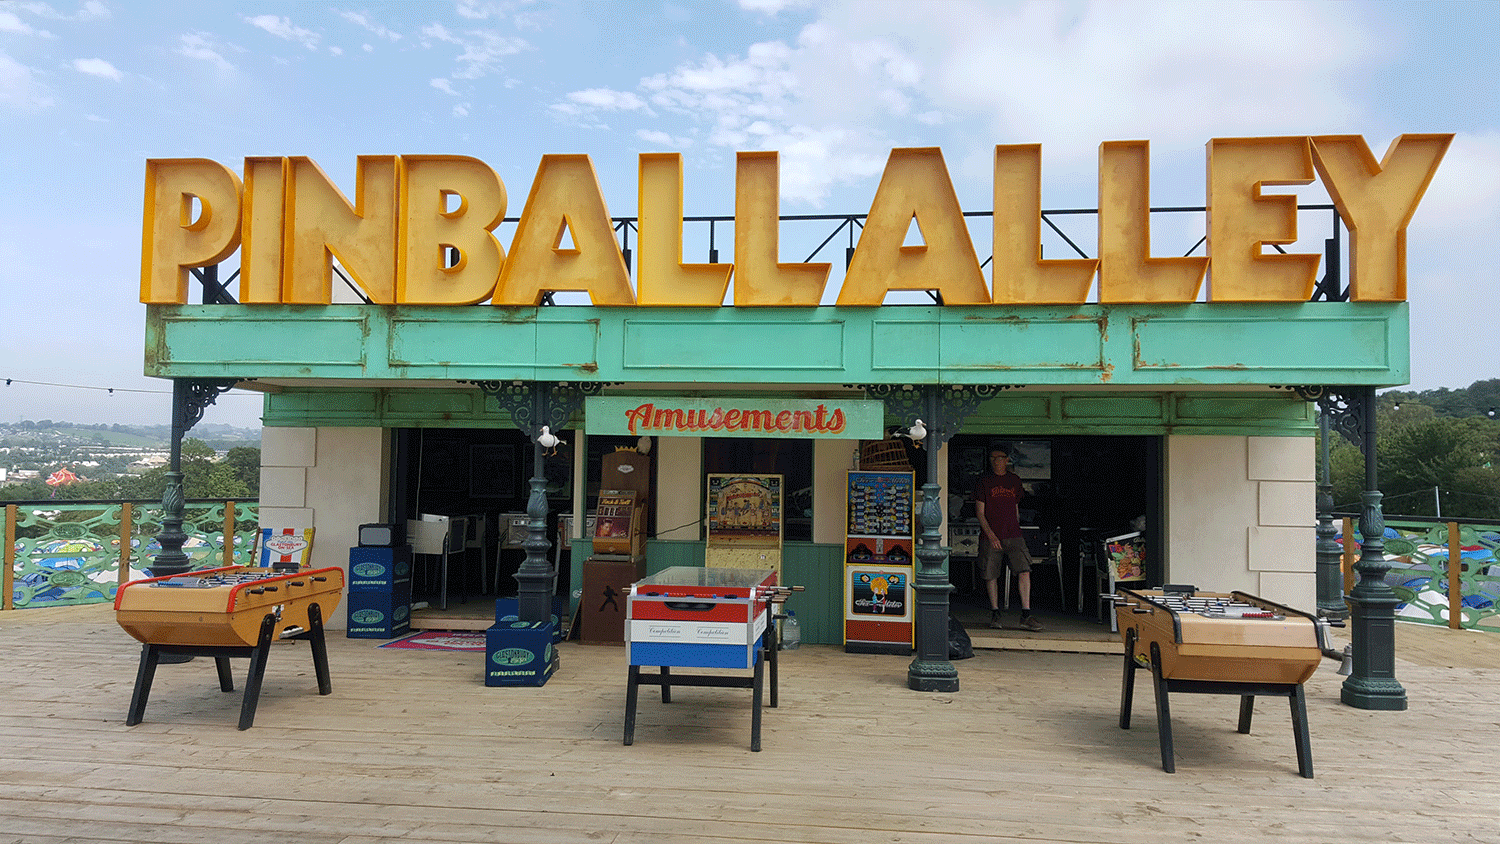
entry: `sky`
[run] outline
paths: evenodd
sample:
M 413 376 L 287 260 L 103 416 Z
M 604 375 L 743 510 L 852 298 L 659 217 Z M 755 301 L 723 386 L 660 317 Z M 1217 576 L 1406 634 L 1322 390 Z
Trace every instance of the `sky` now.
M 0 2 L 0 278 L 0 380 L 0 423 L 45 419 L 128 424 L 169 423 L 169 382 L 143 376 L 145 306 L 138 302 L 145 160 L 201 156 L 241 172 L 245 156 L 309 155 L 352 198 L 357 155 L 461 154 L 486 161 L 508 187 L 510 217 L 519 213 L 542 154 L 585 153 L 593 160 L 611 215 L 634 215 L 639 153 L 682 152 L 687 215 L 732 215 L 735 152 L 779 150 L 783 214 L 866 214 L 891 148 L 940 146 L 965 210 L 989 210 L 995 144 L 1041 143 L 1043 208 L 1096 208 L 1100 142 L 1149 139 L 1153 206 L 1205 204 L 1204 149 L 1213 137 L 1362 134 L 1378 159 L 1400 133 L 1454 133 L 1456 137 L 1407 230 L 1412 341 L 1411 389 L 1457 388 L 1500 375 L 1493 307 L 1500 285 L 1500 50 L 1500 2 L 1061 2 L 817 0 L 523 0 L 439 2 Z M 259 395 L 235 390 L 207 409 L 203 421 L 257 426 Z M 1304 215 L 1301 235 L 1315 252 L 1332 227 L 1329 218 Z M 1277 190 L 1327 203 L 1316 184 Z

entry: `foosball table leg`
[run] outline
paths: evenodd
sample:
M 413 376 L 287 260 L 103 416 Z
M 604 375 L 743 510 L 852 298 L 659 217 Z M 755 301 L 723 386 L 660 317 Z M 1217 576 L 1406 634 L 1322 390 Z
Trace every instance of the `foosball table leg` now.
M 126 726 L 133 726 L 141 723 L 160 655 L 152 644 L 143 644 L 134 690 L 126 719 Z
M 661 678 L 661 699 L 664 704 L 671 702 L 670 686 L 668 681 L 670 676 L 670 666 L 661 666 L 659 669 L 659 674 Z
M 1253 714 L 1255 695 L 1242 695 L 1241 700 L 1239 713 L 1238 732 L 1242 734 L 1249 734 L 1251 731 L 1251 723 Z
M 761 659 L 756 659 L 752 684 L 753 690 L 751 741 L 751 752 L 757 752 L 761 751 L 761 730 L 762 700 L 764 687 L 765 661 Z
M 1151 642 L 1151 666 L 1156 703 L 1161 759 L 1164 772 L 1175 773 L 1175 762 L 1167 684 L 1163 677 L 1160 651 L 1158 643 Z
M 308 608 L 309 627 L 308 636 L 320 695 L 330 695 L 332 690 L 326 643 L 320 606 L 313 602 Z
M 1314 778 L 1309 732 L 1308 728 L 1304 687 L 1297 683 L 1290 696 L 1290 705 L 1299 772 L 1304 778 Z
M 627 697 L 624 724 L 623 743 L 626 747 L 632 745 L 635 728 L 640 671 L 640 666 L 630 665 L 627 684 Z
M 226 657 L 215 657 L 215 665 L 220 685 L 221 691 L 227 693 L 234 691 L 234 686 L 229 659 Z
M 276 620 L 275 615 L 267 614 L 262 622 L 257 643 L 250 656 L 250 665 L 238 728 L 243 731 L 253 725 L 271 643 L 274 636 Z
M 1119 723 L 1120 729 L 1129 729 L 1133 704 L 1133 691 L 1135 672 L 1137 668 L 1134 651 L 1137 632 L 1134 628 L 1126 632 L 1125 638 L 1124 659 Z
M 767 609 L 768 617 L 768 627 L 765 634 L 768 638 L 762 649 L 763 657 L 769 661 L 770 677 L 769 706 L 773 708 L 778 708 L 779 663 L 778 652 L 780 648 L 779 641 L 779 624 L 775 617 L 774 608 L 768 603 Z

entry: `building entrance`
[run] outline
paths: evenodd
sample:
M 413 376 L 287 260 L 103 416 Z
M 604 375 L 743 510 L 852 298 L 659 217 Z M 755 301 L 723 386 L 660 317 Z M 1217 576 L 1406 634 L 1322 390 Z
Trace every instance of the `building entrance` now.
M 1020 503 L 1021 521 L 1033 562 L 1031 588 L 1032 607 L 1040 612 L 1090 619 L 1102 618 L 1098 596 L 1103 539 L 1140 531 L 1147 578 L 1159 582 L 1161 569 L 1163 448 L 1160 436 L 1003 436 L 960 434 L 950 440 L 947 499 L 949 523 L 950 571 L 955 609 L 988 611 L 988 597 L 978 564 L 980 530 L 974 504 L 975 485 L 989 471 L 988 453 L 993 444 L 1005 444 L 1012 455 L 1011 471 L 1020 476 L 1027 493 Z M 1009 578 L 1009 597 L 1012 608 L 1018 607 L 1015 578 Z M 1006 577 L 1000 579 L 1002 608 L 1006 602 Z

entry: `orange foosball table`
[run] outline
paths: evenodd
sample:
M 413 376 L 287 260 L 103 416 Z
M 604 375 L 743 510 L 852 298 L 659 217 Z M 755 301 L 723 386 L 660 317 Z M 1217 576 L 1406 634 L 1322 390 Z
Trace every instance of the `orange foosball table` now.
M 1119 721 L 1121 729 L 1129 729 L 1135 672 L 1146 667 L 1151 671 L 1156 700 L 1162 769 L 1170 774 L 1175 771 L 1169 700 L 1170 692 L 1240 695 L 1238 732 L 1249 734 L 1255 696 L 1264 694 L 1289 698 L 1299 774 L 1311 779 L 1313 772 L 1303 684 L 1315 672 L 1326 648 L 1325 630 L 1320 618 L 1241 592 L 1221 593 L 1203 592 L 1181 585 L 1149 590 L 1117 589 L 1114 597 L 1118 626 L 1124 642 L 1124 672 Z
M 132 581 L 119 588 L 114 604 L 118 624 L 143 645 L 138 672 L 126 724 L 132 726 L 141 722 L 157 666 L 164 655 L 214 658 L 222 692 L 234 691 L 228 659 L 249 657 L 250 665 L 238 728 L 247 730 L 253 723 L 270 647 L 278 639 L 306 639 L 310 644 L 320 695 L 332 693 L 322 619 L 339 603 L 345 581 L 340 567 L 286 571 L 276 569 L 232 566 Z

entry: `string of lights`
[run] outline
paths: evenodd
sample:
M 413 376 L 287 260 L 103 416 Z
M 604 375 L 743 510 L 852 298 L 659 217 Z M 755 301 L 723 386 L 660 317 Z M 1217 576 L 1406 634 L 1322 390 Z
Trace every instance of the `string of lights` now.
M 113 394 L 117 392 L 126 393 L 171 395 L 172 389 L 156 390 L 59 383 L 7 377 L 3 380 L 7 387 L 14 383 L 36 386 L 101 391 Z M 253 396 L 260 399 L 260 394 L 253 391 L 241 391 L 224 394 L 234 396 Z

